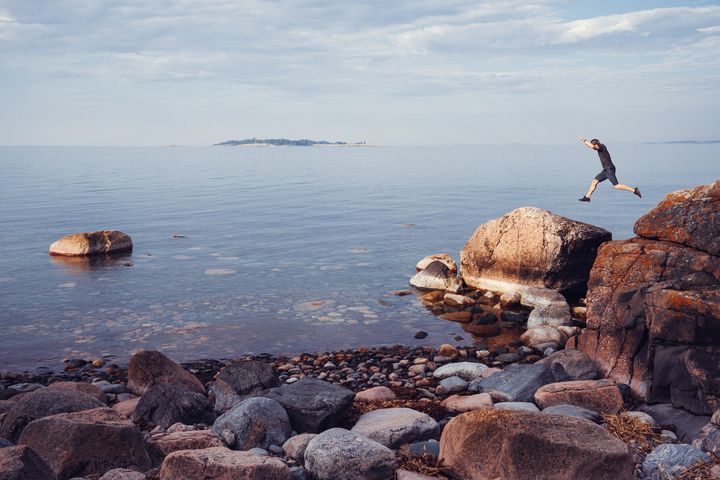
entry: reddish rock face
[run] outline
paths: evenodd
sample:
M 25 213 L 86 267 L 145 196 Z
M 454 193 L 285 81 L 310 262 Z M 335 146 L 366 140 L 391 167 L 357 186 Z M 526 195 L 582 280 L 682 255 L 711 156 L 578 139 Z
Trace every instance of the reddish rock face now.
M 720 202 L 720 179 L 713 183 L 690 189 L 676 191 L 669 194 L 653 209 L 637 221 L 634 228 L 636 234 L 646 238 L 663 240 L 685 245 L 711 254 L 715 256 L 720 256 L 720 213 L 718 209 Z
M 49 255 L 70 256 L 84 256 L 101 255 L 126 252 L 132 251 L 133 246 L 132 241 L 130 236 L 120 231 L 96 231 L 94 232 L 78 233 L 65 236 L 51 245 L 49 251 Z
M 0 477 L 4 480 L 23 480 L 27 479 L 40 480 L 55 480 L 55 475 L 48 465 L 29 447 L 24 445 L 10 447 L 0 448 Z
M 535 392 L 535 401 L 541 409 L 563 404 L 578 406 L 602 413 L 617 413 L 623 408 L 623 399 L 620 391 L 614 382 L 607 380 L 581 380 L 549 384 L 542 387 Z
M 710 185 L 668 195 L 663 202 L 636 223 L 636 233 L 659 239 L 636 238 L 628 240 L 608 242 L 601 247 L 590 275 L 587 298 L 587 329 L 578 337 L 576 346 L 598 362 L 603 375 L 620 383 L 629 384 L 635 397 L 651 403 L 668 402 L 697 414 L 710 414 L 720 406 L 720 378 L 717 374 L 720 355 L 720 255 L 720 180 Z
M 221 439 L 211 430 L 193 430 L 191 431 L 153 434 L 147 440 L 147 450 L 153 461 L 154 465 L 160 465 L 165 457 L 173 452 L 181 450 L 196 450 L 215 447 L 226 447 Z
M 460 253 L 462 277 L 467 285 L 477 288 L 506 292 L 531 287 L 543 287 L 559 290 L 565 290 L 585 285 L 599 246 L 612 238 L 610 232 L 594 226 L 565 218 L 537 208 L 520 208 L 478 227 Z
M 517 411 L 485 409 L 459 415 L 450 421 L 443 431 L 440 442 L 440 459 L 447 466 L 451 467 L 457 478 L 519 480 L 550 478 L 560 480 L 591 479 L 596 480 L 629 479 L 633 477 L 634 464 L 626 446 L 603 428 L 589 421 L 573 417 Z
M 99 408 L 80 412 L 64 413 L 43 418 L 30 423 L 23 431 L 19 443 L 30 446 L 52 469 L 59 479 L 102 474 L 114 468 L 122 468 L 135 467 L 143 471 L 150 468 L 149 458 L 143 446 L 142 435 L 132 422 L 109 408 Z
M 128 365 L 128 388 L 138 395 L 143 395 L 154 385 L 177 385 L 189 391 L 205 394 L 205 389 L 202 383 L 191 373 L 180 366 L 158 351 L 143 351 L 132 355 Z
M 204 480 L 210 478 L 217 480 L 289 480 L 290 476 L 289 468 L 279 459 L 268 457 L 263 457 L 247 452 L 233 451 L 223 447 L 198 450 L 183 450 L 172 453 L 165 458 L 160 473 L 160 480 L 175 480 L 179 479 L 192 480 Z

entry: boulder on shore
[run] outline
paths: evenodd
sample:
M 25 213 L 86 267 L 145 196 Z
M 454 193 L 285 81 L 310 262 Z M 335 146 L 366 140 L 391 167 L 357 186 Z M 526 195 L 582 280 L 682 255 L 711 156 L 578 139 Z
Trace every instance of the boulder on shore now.
M 0 449 L 0 479 L 5 480 L 25 480 L 29 479 L 38 480 L 55 480 L 56 476 L 52 470 L 31 448 L 26 445 L 20 445 Z
M 143 395 L 153 386 L 158 385 L 177 385 L 186 390 L 206 395 L 205 387 L 194 375 L 158 351 L 143 351 L 132 355 L 128 365 L 128 379 L 127 386 L 134 394 Z
M 412 277 L 409 282 L 412 286 L 422 290 L 449 290 L 453 289 L 454 285 L 458 284 L 458 280 L 454 272 L 444 263 L 436 260 L 432 262 L 425 268 Z
M 600 245 L 611 239 L 611 234 L 604 229 L 556 215 L 542 209 L 528 207 L 517 209 L 501 217 L 479 226 L 460 252 L 462 278 L 467 285 L 481 289 L 497 291 L 521 291 L 529 287 L 543 287 L 562 291 L 584 286 Z
M 440 254 L 434 254 L 427 256 L 420 261 L 416 265 L 416 271 L 421 271 L 427 268 L 431 263 L 435 261 L 439 261 L 447 266 L 451 273 L 454 275 L 457 273 L 457 266 L 453 258 L 447 254 L 444 253 Z
M 401 444 L 424 440 L 435 437 L 440 431 L 438 423 L 428 415 L 409 408 L 393 408 L 379 409 L 363 414 L 358 420 L 351 432 L 362 435 L 381 444 L 391 448 L 398 448 Z
M 589 421 L 569 416 L 553 415 L 520 411 L 485 409 L 459 415 L 451 420 L 444 429 L 440 443 L 440 459 L 445 465 L 450 467 L 457 478 L 519 480 L 545 478 L 559 480 L 573 480 L 582 479 L 605 480 L 632 479 L 634 470 L 633 459 L 626 446 L 603 428 Z
M 223 447 L 215 447 L 197 450 L 184 450 L 173 452 L 165 458 L 159 476 L 160 480 L 204 480 L 208 479 L 219 480 L 290 480 L 290 470 L 280 459 L 265 456 L 261 456 L 248 452 L 233 451 Z
M 51 244 L 49 251 L 49 255 L 66 256 L 85 256 L 104 255 L 116 253 L 130 252 L 133 248 L 132 240 L 130 236 L 120 231 L 111 231 L 106 230 L 100 231 L 71 234 L 64 237 Z

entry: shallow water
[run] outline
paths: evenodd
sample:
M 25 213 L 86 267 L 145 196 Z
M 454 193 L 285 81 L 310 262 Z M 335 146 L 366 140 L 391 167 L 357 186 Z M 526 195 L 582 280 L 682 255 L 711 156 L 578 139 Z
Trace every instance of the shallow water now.
M 439 345 L 459 334 L 471 342 L 458 325 L 435 318 L 414 296 L 396 297 L 391 291 L 405 288 L 417 261 L 428 253 L 448 252 L 456 256 L 477 225 L 517 207 L 532 205 L 609 229 L 617 239 L 632 236 L 632 222 L 672 190 L 709 182 L 719 176 L 718 145 L 609 145 L 620 181 L 641 186 L 643 199 L 601 185 L 590 205 L 577 202 L 600 167 L 596 155 L 578 144 L 562 146 L 303 148 L 220 148 L 0 148 L 0 327 L 0 368 L 57 367 L 64 357 L 113 355 L 122 361 L 135 349 L 157 348 L 180 360 L 266 352 L 289 353 L 394 343 Z M 132 236 L 136 248 L 130 256 L 101 260 L 65 259 L 47 256 L 48 245 L 65 234 L 103 228 L 122 230 Z M 420 328 L 431 334 L 423 341 L 412 339 Z

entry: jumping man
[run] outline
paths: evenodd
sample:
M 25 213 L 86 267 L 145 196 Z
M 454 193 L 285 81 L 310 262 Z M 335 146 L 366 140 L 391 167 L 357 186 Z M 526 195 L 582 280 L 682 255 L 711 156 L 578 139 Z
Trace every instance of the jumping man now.
M 607 179 L 613 184 L 614 188 L 631 192 L 641 198 L 641 194 L 638 188 L 619 183 L 615 174 L 616 170 L 606 146 L 597 139 L 593 139 L 589 141 L 580 136 L 580 141 L 589 148 L 597 151 L 602 165 L 603 170 L 593 179 L 586 195 L 578 200 L 582 202 L 590 202 L 593 194 L 599 183 Z

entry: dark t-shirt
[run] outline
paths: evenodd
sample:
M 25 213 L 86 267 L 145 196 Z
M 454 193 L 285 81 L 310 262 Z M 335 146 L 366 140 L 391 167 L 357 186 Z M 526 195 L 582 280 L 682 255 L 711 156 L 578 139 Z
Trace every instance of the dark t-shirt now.
M 616 169 L 611 159 L 611 157 L 605 145 L 600 143 L 600 148 L 597 150 L 603 169 Z

